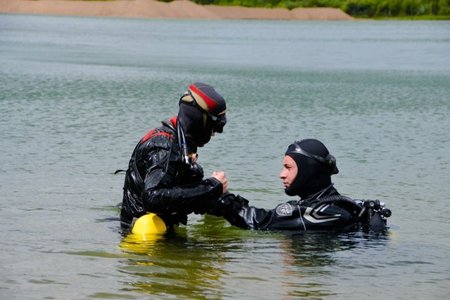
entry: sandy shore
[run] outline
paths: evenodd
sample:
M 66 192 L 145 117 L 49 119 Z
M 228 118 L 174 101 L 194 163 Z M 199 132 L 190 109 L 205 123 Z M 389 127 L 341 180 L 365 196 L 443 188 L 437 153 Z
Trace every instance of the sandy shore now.
M 281 9 L 254 8 L 236 7 L 226 7 L 210 5 L 198 5 L 187 0 L 177 0 L 169 3 L 159 2 L 155 0 L 123 0 L 99 1 L 44 0 L 0 0 L 0 13 L 36 14 L 86 16 L 153 18 L 180 19 L 256 19 L 289 20 L 352 20 L 353 18 L 345 13 L 341 10 L 332 8 L 298 8 L 293 10 Z

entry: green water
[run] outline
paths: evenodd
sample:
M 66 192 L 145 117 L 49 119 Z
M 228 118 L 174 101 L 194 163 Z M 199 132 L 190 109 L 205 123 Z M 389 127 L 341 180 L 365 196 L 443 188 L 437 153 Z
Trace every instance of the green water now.
M 450 277 L 448 254 L 450 250 L 448 197 L 450 168 L 448 154 L 450 147 L 450 22 L 322 22 L 141 20 L 0 15 L 0 242 L 0 297 L 7 299 L 118 299 L 180 298 L 193 299 L 427 299 L 448 298 Z M 198 154 L 207 175 L 216 169 L 226 170 L 231 191 L 245 196 L 256 206 L 271 208 L 289 198 L 284 193 L 278 176 L 285 147 L 296 139 L 314 137 L 322 140 L 336 157 L 340 172 L 333 180 L 340 193 L 357 198 L 380 199 L 393 211 L 390 233 L 386 236 L 366 236 L 362 234 L 328 235 L 290 235 L 239 230 L 217 218 L 191 215 L 188 226 L 179 229 L 176 235 L 142 243 L 124 240 L 119 233 L 117 204 L 121 201 L 123 175 L 112 175 L 116 169 L 125 168 L 135 143 L 150 129 L 177 112 L 178 97 L 193 80 L 211 83 L 227 100 L 229 121 L 223 134 L 217 136 Z

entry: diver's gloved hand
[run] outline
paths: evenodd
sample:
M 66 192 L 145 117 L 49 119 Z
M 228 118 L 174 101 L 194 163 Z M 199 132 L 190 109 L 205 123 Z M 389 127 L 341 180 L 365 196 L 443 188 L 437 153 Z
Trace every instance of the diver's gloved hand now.
M 192 163 L 188 169 L 186 170 L 184 175 L 186 179 L 186 183 L 193 183 L 198 182 L 202 180 L 204 176 L 203 168 L 198 164 L 196 163 Z
M 234 212 L 240 211 L 244 206 L 248 206 L 248 200 L 238 195 L 226 192 L 219 199 L 211 202 L 209 207 L 206 213 L 220 217 L 228 215 Z

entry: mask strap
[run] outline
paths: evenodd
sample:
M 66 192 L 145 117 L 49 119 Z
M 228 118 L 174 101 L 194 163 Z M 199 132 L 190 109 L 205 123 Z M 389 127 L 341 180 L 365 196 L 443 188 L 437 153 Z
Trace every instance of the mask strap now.
M 296 145 L 294 150 L 287 152 L 290 153 L 297 153 L 313 159 L 319 162 L 330 166 L 334 168 L 334 167 L 336 163 L 336 159 L 330 154 L 329 154 L 324 158 L 320 156 L 312 154 L 302 149 L 300 146 Z

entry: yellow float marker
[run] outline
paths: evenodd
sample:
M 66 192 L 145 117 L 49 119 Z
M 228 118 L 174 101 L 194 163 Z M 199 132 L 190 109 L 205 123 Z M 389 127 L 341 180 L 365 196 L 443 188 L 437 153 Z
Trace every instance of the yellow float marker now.
M 149 213 L 142 216 L 136 220 L 134 224 L 132 229 L 132 233 L 136 235 L 143 235 L 141 236 L 154 235 L 163 234 L 168 230 L 164 222 L 160 217 L 153 213 Z
M 163 220 L 154 213 L 150 213 L 145 215 L 144 215 L 137 219 L 134 224 L 130 234 L 129 234 L 120 242 L 120 247 L 125 250 L 140 254 L 147 254 L 151 253 L 155 243 L 160 239 L 163 238 L 163 234 L 168 230 Z

